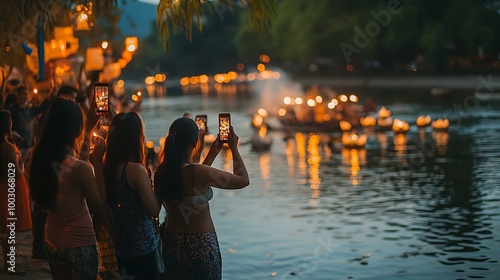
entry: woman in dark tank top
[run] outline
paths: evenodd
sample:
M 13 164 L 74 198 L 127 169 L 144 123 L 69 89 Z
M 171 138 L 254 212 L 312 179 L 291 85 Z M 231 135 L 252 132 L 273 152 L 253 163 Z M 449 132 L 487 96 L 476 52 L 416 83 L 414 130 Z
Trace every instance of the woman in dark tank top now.
M 114 117 L 110 127 L 106 142 L 107 151 L 104 166 L 108 204 L 113 212 L 115 235 L 115 248 L 119 269 L 123 276 L 136 277 L 133 279 L 156 279 L 157 273 L 155 258 L 155 252 L 159 244 L 159 237 L 154 225 L 152 219 L 158 217 L 160 206 L 151 185 L 150 179 L 145 167 L 145 149 L 143 123 L 140 117 L 134 112 L 121 113 Z

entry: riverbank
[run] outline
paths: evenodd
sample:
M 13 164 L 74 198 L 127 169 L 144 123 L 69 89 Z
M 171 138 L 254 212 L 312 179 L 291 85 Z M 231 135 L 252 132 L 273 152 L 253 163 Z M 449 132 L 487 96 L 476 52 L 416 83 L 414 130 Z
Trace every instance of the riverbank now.
M 379 77 L 375 76 L 357 77 L 327 77 L 323 76 L 319 77 L 310 77 L 312 76 L 303 77 L 297 76 L 292 79 L 306 86 L 314 85 L 321 86 L 344 87 L 358 88 L 362 87 L 369 88 L 411 88 L 443 90 L 472 90 L 482 92 L 500 92 L 500 75 L 485 74 L 487 75 L 442 76 L 411 76 Z

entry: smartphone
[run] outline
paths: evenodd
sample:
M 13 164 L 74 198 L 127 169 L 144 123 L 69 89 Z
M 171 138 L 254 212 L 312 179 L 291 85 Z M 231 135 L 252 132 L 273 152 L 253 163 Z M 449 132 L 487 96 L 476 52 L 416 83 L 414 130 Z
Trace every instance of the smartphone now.
M 94 86 L 94 92 L 96 107 L 97 112 L 100 113 L 105 113 L 109 111 L 109 84 L 107 83 L 95 83 Z
M 230 131 L 231 122 L 230 115 L 229 113 L 222 113 L 220 114 L 219 115 L 219 134 L 221 142 L 227 143 L 228 142 L 228 138 Z
M 195 118 L 195 122 L 198 126 L 200 130 L 202 133 L 206 133 L 207 131 L 207 115 L 196 115 Z

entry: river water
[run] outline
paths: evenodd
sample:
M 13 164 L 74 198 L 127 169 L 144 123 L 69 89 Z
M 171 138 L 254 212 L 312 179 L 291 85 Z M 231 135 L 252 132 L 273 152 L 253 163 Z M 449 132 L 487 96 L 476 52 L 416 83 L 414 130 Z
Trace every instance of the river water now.
M 252 152 L 249 145 L 241 144 L 240 149 L 251 178 L 251 184 L 243 190 L 216 190 L 210 205 L 222 252 L 223 279 L 500 279 L 500 103 L 475 98 L 473 92 L 449 97 L 432 97 L 426 89 L 412 93 L 389 91 L 370 94 L 377 104 L 387 106 L 395 117 L 413 123 L 420 114 L 429 114 L 434 118 L 446 116 L 452 120 L 449 132 L 434 133 L 431 129 L 419 130 L 413 125 L 406 135 L 395 136 L 392 132 L 369 132 L 367 147 L 360 150 L 343 149 L 338 140 L 338 135 L 296 134 L 287 142 L 280 131 L 273 132 L 274 142 L 271 151 L 264 153 Z M 251 134 L 249 114 L 258 108 L 275 109 L 285 95 L 299 94 L 300 88 L 267 84 L 255 86 L 250 92 L 218 94 L 188 94 L 143 100 L 141 115 L 146 124 L 147 138 L 155 141 L 164 136 L 171 122 L 187 111 L 193 114 L 208 114 L 208 126 L 216 133 L 218 112 L 231 112 L 234 129 L 244 143 Z M 222 151 L 213 166 L 231 171 L 231 155 Z M 367 90 L 359 93 L 361 102 L 367 94 Z

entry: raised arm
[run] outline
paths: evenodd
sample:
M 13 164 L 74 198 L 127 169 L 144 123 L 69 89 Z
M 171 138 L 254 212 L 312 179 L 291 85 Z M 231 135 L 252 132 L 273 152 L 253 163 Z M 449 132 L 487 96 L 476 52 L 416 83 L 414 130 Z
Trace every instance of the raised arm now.
M 202 164 L 205 165 L 211 166 L 213 162 L 217 156 L 220 152 L 222 148 L 222 143 L 220 142 L 219 135 L 217 135 L 217 137 L 210 147 L 209 151 Z
M 232 127 L 231 127 L 229 136 L 228 140 L 228 144 L 233 156 L 233 173 L 226 172 L 206 165 L 202 165 L 198 168 L 201 170 L 200 175 L 202 176 L 202 180 L 206 183 L 207 186 L 211 186 L 220 188 L 225 189 L 240 189 L 245 187 L 249 185 L 249 177 L 245 165 L 241 156 L 238 150 L 237 146 L 239 138 L 234 132 Z

